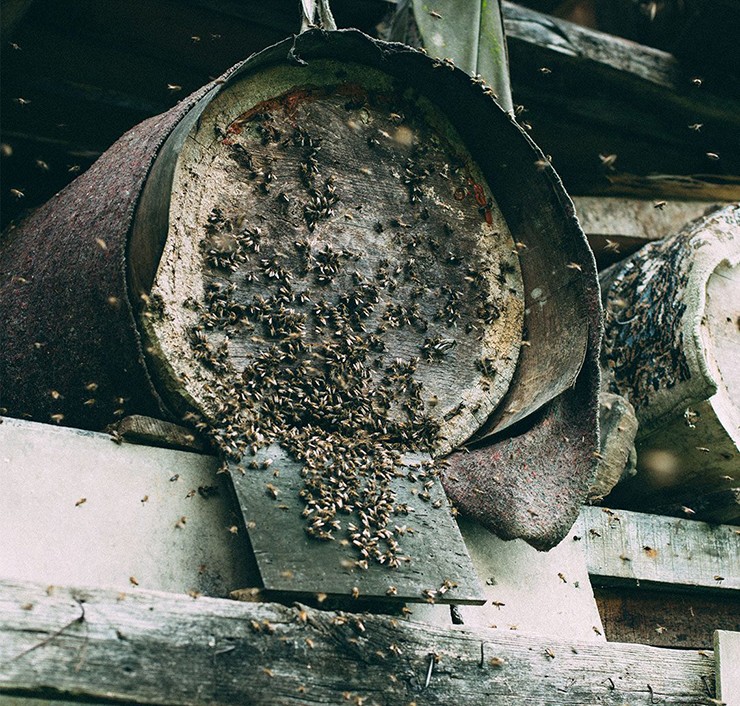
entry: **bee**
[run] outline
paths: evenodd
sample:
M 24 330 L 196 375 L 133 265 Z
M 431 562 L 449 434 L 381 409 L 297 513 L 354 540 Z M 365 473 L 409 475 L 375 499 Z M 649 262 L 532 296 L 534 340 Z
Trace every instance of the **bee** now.
M 602 165 L 608 169 L 614 169 L 614 165 L 617 159 L 618 155 L 616 154 L 604 154 L 600 153 L 599 158 Z
M 659 210 L 663 210 L 665 206 L 666 206 L 668 202 L 663 200 L 664 201 L 659 201 L 654 204 L 654 208 Z
M 85 497 L 83 497 L 81 498 L 75 502 L 75 507 L 78 507 L 86 503 L 87 502 L 87 498 Z

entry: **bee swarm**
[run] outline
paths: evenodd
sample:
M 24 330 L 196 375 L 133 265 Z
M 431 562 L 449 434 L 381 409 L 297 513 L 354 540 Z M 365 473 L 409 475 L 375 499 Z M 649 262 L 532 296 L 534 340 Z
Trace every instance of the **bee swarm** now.
M 153 350 L 174 350 L 170 381 L 187 388 L 185 421 L 206 432 L 231 472 L 266 473 L 254 454 L 276 442 L 301 466 L 303 514 L 307 535 L 322 541 L 339 540 L 354 547 L 360 569 L 375 563 L 397 568 L 405 559 L 401 537 L 410 508 L 391 488 L 401 478 L 416 485 L 415 496 L 440 512 L 449 512 L 429 491 L 439 473 L 440 462 L 424 461 L 412 468 L 403 465 L 403 454 L 412 451 L 441 455 L 465 440 L 491 412 L 507 389 L 521 345 L 523 299 L 521 277 L 513 241 L 471 157 L 428 105 L 371 77 L 366 84 L 347 80 L 324 86 L 291 89 L 234 114 L 240 96 L 233 97 L 229 122 L 222 123 L 227 98 L 216 99 L 182 152 L 171 212 L 188 213 L 173 224 L 144 322 Z M 264 502 L 282 501 L 270 471 Z

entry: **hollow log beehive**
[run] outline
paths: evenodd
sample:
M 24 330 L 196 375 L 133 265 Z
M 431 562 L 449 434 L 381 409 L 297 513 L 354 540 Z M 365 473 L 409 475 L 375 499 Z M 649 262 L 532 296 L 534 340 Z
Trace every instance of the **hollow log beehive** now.
M 615 503 L 629 503 L 631 507 L 681 514 L 695 514 L 709 520 L 736 522 L 740 515 L 737 499 L 740 414 L 737 362 L 740 249 L 740 208 L 733 204 L 691 223 L 674 236 L 649 245 L 602 274 L 607 324 L 603 357 L 611 390 L 627 396 L 634 406 L 639 423 L 637 438 L 638 474 L 616 487 L 609 499 Z
M 531 497 L 541 504 L 565 476 L 556 511 L 546 519 L 531 521 L 541 546 L 551 545 L 567 531 L 590 479 L 595 438 L 595 352 L 600 332 L 593 260 L 564 191 L 546 159 L 490 98 L 490 91 L 451 66 L 404 47 L 375 42 L 355 31 L 310 32 L 261 52 L 167 112 L 128 133 L 82 177 L 3 239 L 3 315 L 17 324 L 5 334 L 0 403 L 13 414 L 98 429 L 117 415 L 141 413 L 184 419 L 204 431 L 230 464 L 276 441 L 305 467 L 304 495 L 311 533 L 323 539 L 344 523 L 336 518 L 340 506 L 386 508 L 374 527 L 382 533 L 389 519 L 383 490 L 404 450 L 444 455 L 482 426 L 484 436 L 523 422 L 525 432 L 508 441 L 503 491 L 517 485 L 516 469 L 551 461 L 541 442 L 562 436 L 561 464 L 537 499 L 537 483 L 519 496 L 513 526 L 491 520 L 489 506 L 475 505 L 477 514 L 510 536 L 526 536 L 522 514 Z M 379 562 L 383 555 L 376 542 L 364 547 Z M 266 484 L 266 496 L 277 497 L 276 485 Z M 468 472 L 461 466 L 451 485 Z

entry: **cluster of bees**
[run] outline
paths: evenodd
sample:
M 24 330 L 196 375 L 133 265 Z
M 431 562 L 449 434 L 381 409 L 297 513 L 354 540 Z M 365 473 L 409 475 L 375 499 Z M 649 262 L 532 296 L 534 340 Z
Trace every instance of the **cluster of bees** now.
M 626 387 L 631 402 L 637 407 L 647 406 L 655 390 L 690 379 L 690 372 L 681 342 L 673 339 L 680 336 L 679 329 L 674 323 L 682 317 L 687 306 L 673 294 L 685 286 L 689 276 L 686 264 L 687 253 L 684 242 L 678 240 L 664 251 L 664 257 L 672 265 L 655 271 L 648 286 L 644 289 L 639 297 L 634 297 L 635 280 L 643 275 L 637 255 L 624 275 L 610 285 L 605 306 L 605 333 L 602 357 L 614 377 L 610 384 L 612 393 L 624 394 Z M 650 333 L 652 339 L 663 341 L 662 354 L 656 357 L 654 348 L 647 349 L 635 343 L 637 338 L 645 336 L 646 328 Z M 651 253 L 642 256 L 650 257 Z
M 237 134 L 220 131 L 224 160 L 234 172 L 236 198 L 220 197 L 205 220 L 200 244 L 204 282 L 198 324 L 189 331 L 193 356 L 207 369 L 207 418 L 192 414 L 187 419 L 209 435 L 227 465 L 240 463 L 243 473 L 260 464 L 251 459 L 258 450 L 277 441 L 301 465 L 303 513 L 307 535 L 323 541 L 338 540 L 355 548 L 362 569 L 375 562 L 394 568 L 406 560 L 398 539 L 412 529 L 401 519 L 414 510 L 396 496 L 398 483 L 414 483 L 414 496 L 438 509 L 445 503 L 430 492 L 440 467 L 429 461 L 411 470 L 401 462 L 405 451 L 433 452 L 440 440 L 441 422 L 457 412 L 438 408 L 437 396 L 418 371 L 446 365 L 453 356 L 478 349 L 483 328 L 500 314 L 500 304 L 480 266 L 466 265 L 461 243 L 473 249 L 477 235 L 466 236 L 463 222 L 452 225 L 425 190 L 426 183 L 439 172 L 448 183 L 452 205 L 471 178 L 465 167 L 422 120 L 406 129 L 418 134 L 413 147 L 385 140 L 381 113 L 387 115 L 387 101 L 374 106 L 369 98 L 349 103 L 340 93 L 288 110 L 269 104 L 241 123 Z M 373 202 L 357 203 L 363 173 L 340 167 L 328 142 L 357 111 L 365 111 L 367 130 L 350 129 L 353 150 L 366 149 L 368 164 L 385 159 L 397 192 L 398 214 L 368 214 Z M 466 361 L 479 375 L 494 377 L 495 361 L 489 358 Z M 397 108 L 388 119 L 392 126 L 405 118 Z M 502 262 L 498 280 L 504 285 L 507 272 Z M 473 201 L 473 219 L 479 224 L 482 217 Z

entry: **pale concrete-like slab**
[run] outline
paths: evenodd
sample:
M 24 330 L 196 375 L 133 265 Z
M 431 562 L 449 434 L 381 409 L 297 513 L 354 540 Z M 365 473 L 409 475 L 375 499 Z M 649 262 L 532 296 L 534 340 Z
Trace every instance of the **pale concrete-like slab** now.
M 484 627 L 538 634 L 555 638 L 604 641 L 603 628 L 589 578 L 584 552 L 574 530 L 557 546 L 548 552 L 539 552 L 521 540 L 503 541 L 474 521 L 459 519 L 459 526 L 474 565 L 483 583 L 487 601 L 484 606 L 458 606 L 456 610 L 466 626 Z M 413 619 L 440 625 L 448 625 L 452 622 L 448 606 L 426 605 L 413 607 Z
M 740 706 L 740 632 L 720 630 L 714 632 L 714 648 L 716 664 L 716 697 L 727 706 Z
M 212 596 L 226 596 L 230 590 L 258 585 L 245 532 L 226 477 L 216 474 L 216 461 L 211 457 L 166 449 L 114 443 L 108 435 L 4 418 L 0 426 L 0 480 L 4 492 L 0 496 L 0 576 L 6 579 L 136 590 L 134 582 L 143 588 L 175 592 L 195 591 Z

